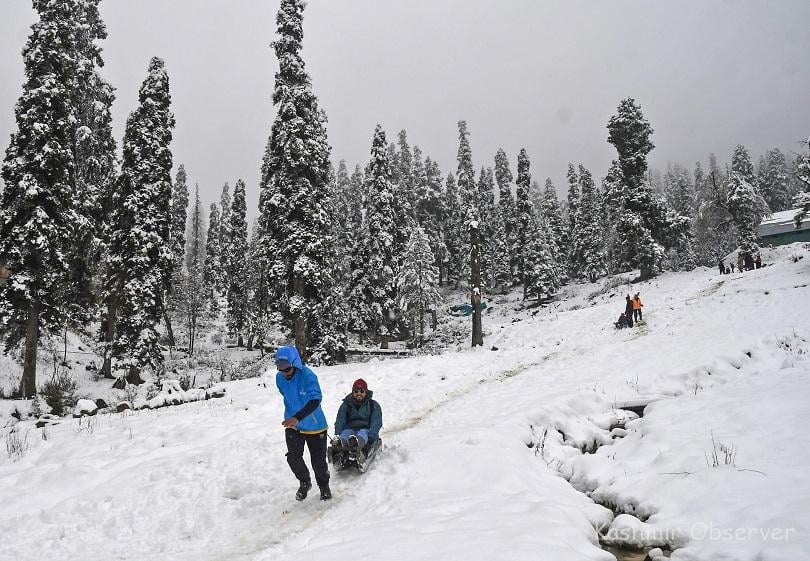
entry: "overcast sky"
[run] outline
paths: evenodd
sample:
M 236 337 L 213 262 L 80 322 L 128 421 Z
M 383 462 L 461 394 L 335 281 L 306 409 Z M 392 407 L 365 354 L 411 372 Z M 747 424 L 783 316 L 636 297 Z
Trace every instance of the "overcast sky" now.
M 749 1 L 680 0 L 676 2 L 543 0 L 310 0 L 305 13 L 304 56 L 316 93 L 329 118 L 328 132 L 335 164 L 343 157 L 352 166 L 367 161 L 374 125 L 381 122 L 391 140 L 404 127 L 411 142 L 440 163 L 443 173 L 456 170 L 457 120 L 468 120 L 475 167 L 492 166 L 495 152 L 503 146 L 514 165 L 519 148 L 528 148 L 534 179 L 553 178 L 561 195 L 568 161 L 581 162 L 597 177 L 603 176 L 614 154 L 605 126 L 622 97 L 633 96 L 655 129 L 650 165 L 663 170 L 670 161 L 692 166 L 713 151 L 725 162 L 736 144 L 746 144 L 755 159 L 773 145 L 791 153 L 802 150 L 799 141 L 810 136 L 810 30 L 810 4 L 807 0 Z M 198 181 L 206 206 L 218 198 L 223 182 L 243 178 L 248 185 L 249 213 L 254 217 L 261 160 L 274 113 L 271 98 L 276 61 L 269 45 L 274 35 L 278 0 L 103 0 L 100 7 L 110 35 L 104 43 L 105 75 L 117 90 L 114 137 L 120 142 L 126 117 L 134 108 L 150 56 L 165 58 L 177 122 L 172 148 L 175 164 L 185 163 L 192 186 Z M 0 0 L 0 145 L 4 150 L 14 126 L 13 106 L 20 94 L 23 75 L 21 52 L 35 17 L 29 0 Z

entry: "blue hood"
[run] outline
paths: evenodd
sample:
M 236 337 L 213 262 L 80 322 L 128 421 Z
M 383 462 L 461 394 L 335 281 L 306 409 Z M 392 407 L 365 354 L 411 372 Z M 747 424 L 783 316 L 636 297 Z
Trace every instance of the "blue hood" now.
M 297 350 L 294 346 L 284 346 L 277 349 L 274 359 L 276 362 L 282 359 L 286 360 L 296 368 L 299 370 L 303 369 L 303 363 Z

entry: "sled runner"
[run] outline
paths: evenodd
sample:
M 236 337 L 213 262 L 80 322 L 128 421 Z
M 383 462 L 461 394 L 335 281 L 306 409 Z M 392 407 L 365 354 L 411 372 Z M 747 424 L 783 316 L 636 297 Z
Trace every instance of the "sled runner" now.
M 355 467 L 362 473 L 366 472 L 370 466 L 382 445 L 382 440 L 379 438 L 372 443 L 366 445 L 362 450 L 358 450 L 350 446 L 344 446 L 338 437 L 332 438 L 327 451 L 327 458 L 333 465 L 337 471 L 341 471 L 350 467 Z

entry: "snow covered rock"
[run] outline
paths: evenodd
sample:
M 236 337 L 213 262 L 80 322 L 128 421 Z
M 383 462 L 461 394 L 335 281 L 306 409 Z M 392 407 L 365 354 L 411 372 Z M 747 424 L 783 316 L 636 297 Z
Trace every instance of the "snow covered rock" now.
M 661 548 L 655 548 L 650 550 L 645 558 L 645 561 L 663 561 L 668 559 Z
M 668 547 L 675 537 L 671 532 L 662 532 L 660 527 L 656 527 L 646 523 L 633 516 L 626 514 L 619 514 L 614 520 L 609 529 L 603 538 L 604 543 L 611 545 L 629 546 L 638 548 L 659 547 Z M 674 541 L 681 541 L 679 538 Z
M 95 402 L 89 399 L 80 399 L 75 407 L 73 417 L 81 417 L 87 415 L 95 415 L 98 408 Z
M 216 387 L 216 386 L 206 391 L 206 399 L 219 398 L 224 397 L 227 389 L 223 386 Z
M 61 422 L 61 418 L 55 415 L 49 414 L 43 414 L 37 421 L 35 425 L 38 428 L 44 428 L 42 427 L 58 424 Z

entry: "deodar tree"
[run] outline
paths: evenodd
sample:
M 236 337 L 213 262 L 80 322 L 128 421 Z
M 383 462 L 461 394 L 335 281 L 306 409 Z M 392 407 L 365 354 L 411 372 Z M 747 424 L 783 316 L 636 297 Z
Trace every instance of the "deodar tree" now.
M 70 292 L 70 272 L 67 254 L 73 226 L 80 221 L 71 195 L 76 168 L 72 150 L 76 116 L 71 97 L 77 70 L 77 26 L 75 17 L 80 7 L 79 0 L 43 1 L 33 2 L 39 16 L 23 52 L 26 79 L 15 109 L 17 130 L 12 135 L 1 169 L 5 185 L 0 206 L 0 263 L 10 271 L 9 281 L 0 287 L 0 330 L 6 341 L 6 353 L 24 339 L 23 372 L 20 387 L 21 397 L 32 397 L 36 392 L 36 371 L 37 349 L 41 335 L 58 332 L 69 318 L 64 299 Z
M 303 359 L 307 358 L 309 322 L 331 289 L 332 281 L 327 265 L 330 233 L 329 215 L 324 206 L 329 194 L 330 150 L 326 133 L 326 115 L 319 107 L 301 56 L 304 2 L 300 0 L 282 0 L 276 19 L 278 38 L 272 43 L 280 66 L 275 78 L 273 102 L 277 110 L 264 156 L 260 189 L 260 207 L 259 228 L 268 285 L 267 305 L 281 314 L 294 333 L 296 346 Z

